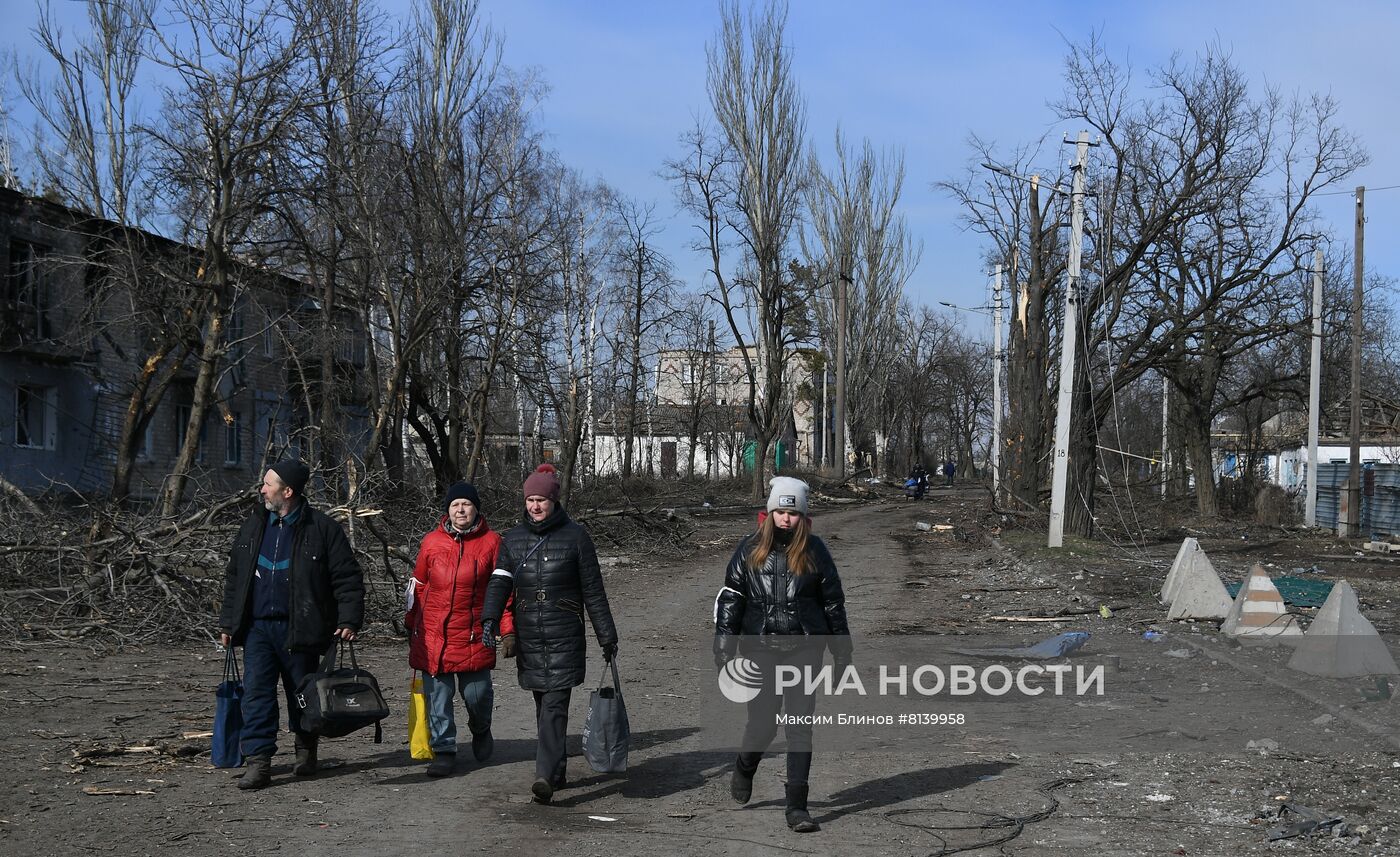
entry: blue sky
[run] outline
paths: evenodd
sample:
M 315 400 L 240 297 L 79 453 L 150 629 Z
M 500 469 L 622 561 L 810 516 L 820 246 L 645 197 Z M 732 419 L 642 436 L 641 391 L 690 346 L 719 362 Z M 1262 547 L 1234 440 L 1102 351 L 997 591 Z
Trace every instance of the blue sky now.
M 1285 92 L 1327 92 L 1341 102 L 1341 121 L 1362 139 L 1373 161 L 1347 185 L 1400 186 L 1400 160 L 1394 147 L 1400 107 L 1394 88 L 1400 80 L 1400 4 L 1376 2 L 986 2 L 982 3 L 792 0 L 789 21 L 795 73 L 808 104 L 808 134 L 825 154 L 838 123 L 854 141 L 866 136 L 878 147 L 902 147 L 906 162 L 904 211 L 925 252 L 908 291 L 920 303 L 984 304 L 987 279 L 981 269 L 983 239 L 960 230 L 956 205 L 930 185 L 959 173 L 970 156 L 965 140 L 971 131 L 1007 147 L 1048 134 L 1053 138 L 1080 130 L 1055 124 L 1046 103 L 1059 95 L 1066 39 L 1078 41 L 1098 29 L 1114 55 L 1128 60 L 1139 73 L 1179 51 L 1190 56 L 1212 41 L 1226 47 L 1258 87 L 1270 83 Z M 552 88 L 540 111 L 540 124 L 567 163 L 672 216 L 673 189 L 659 174 L 665 160 L 680 153 L 678 138 L 705 111 L 704 50 L 718 23 L 716 3 L 614 0 L 483 0 L 483 11 L 505 39 L 505 60 L 514 67 L 535 67 Z M 1367 270 L 1400 278 L 1399 188 L 1368 193 Z M 683 279 L 697 282 L 702 265 L 686 247 L 690 225 L 678 214 L 666 221 L 662 242 Z M 2 0 L 15 24 L 6 40 L 24 58 L 35 12 L 32 0 Z M 1343 242 L 1351 242 L 1352 198 L 1345 194 L 1321 199 L 1317 209 Z M 1050 147 L 1046 159 L 1068 160 L 1070 147 Z M 408 0 L 385 2 L 392 14 L 404 14 Z M 968 318 L 969 328 L 986 328 L 979 319 Z

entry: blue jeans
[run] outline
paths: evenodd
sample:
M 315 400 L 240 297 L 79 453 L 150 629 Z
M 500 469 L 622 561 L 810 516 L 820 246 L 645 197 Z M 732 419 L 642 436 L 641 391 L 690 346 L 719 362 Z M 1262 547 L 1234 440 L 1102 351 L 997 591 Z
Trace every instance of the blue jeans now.
M 447 673 L 437 676 L 423 674 L 423 689 L 426 697 L 431 748 L 435 753 L 455 753 L 457 749 L 457 732 L 454 713 L 454 697 L 459 691 L 467 709 L 469 730 L 474 735 L 489 731 L 491 727 L 494 698 L 490 669 L 471 672 Z
M 292 652 L 286 648 L 289 623 L 285 620 L 255 619 L 244 644 L 244 695 L 242 701 L 243 726 L 240 739 L 241 750 L 245 758 L 250 756 L 276 753 L 279 711 L 277 684 L 280 679 L 287 703 L 289 729 L 300 736 L 300 709 L 296 702 L 296 689 L 303 678 L 318 669 L 319 659 L 315 653 Z

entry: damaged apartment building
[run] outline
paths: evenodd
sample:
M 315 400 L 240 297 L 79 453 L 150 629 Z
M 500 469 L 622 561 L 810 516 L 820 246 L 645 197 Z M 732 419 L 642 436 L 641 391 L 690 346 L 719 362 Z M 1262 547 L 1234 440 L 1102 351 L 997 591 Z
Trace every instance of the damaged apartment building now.
M 4 277 L 0 301 L 0 477 L 29 494 L 59 493 L 94 499 L 112 495 L 119 462 L 119 441 L 131 410 L 139 415 L 118 494 L 137 500 L 155 498 L 173 467 L 189 427 L 206 304 L 198 251 L 158 236 L 88 216 L 48 200 L 0 188 L 0 268 Z M 225 493 L 255 485 L 265 463 L 290 452 L 311 458 L 314 446 L 334 436 L 347 450 L 361 446 L 369 425 L 363 378 L 367 344 L 354 325 L 323 324 L 323 307 L 304 282 L 240 262 L 228 290 L 225 334 L 214 397 L 199 431 L 196 459 L 189 473 L 194 490 Z M 338 423 L 328 428 L 315 421 L 321 394 L 333 385 Z M 330 385 L 322 383 L 324 360 L 302 358 L 323 349 L 333 355 Z

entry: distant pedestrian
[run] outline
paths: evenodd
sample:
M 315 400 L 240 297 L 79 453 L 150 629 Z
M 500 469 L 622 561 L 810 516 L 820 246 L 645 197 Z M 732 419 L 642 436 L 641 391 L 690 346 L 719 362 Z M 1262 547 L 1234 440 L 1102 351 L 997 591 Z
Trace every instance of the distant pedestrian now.
M 716 667 L 722 669 L 738 654 L 754 662 L 769 684 L 778 663 L 819 668 L 826 648 L 832 650 L 838 682 L 850 660 L 852 651 L 841 582 L 834 562 L 823 541 L 811 533 L 807 484 L 790 476 L 772 478 L 766 512 L 760 515 L 758 531 L 742 538 L 727 567 L 724 585 L 716 599 L 714 652 Z M 800 722 L 815 711 L 815 696 L 793 686 L 780 695 L 762 692 L 748 703 L 746 726 L 731 782 L 731 797 L 742 805 L 750 801 L 755 774 L 764 752 L 776 736 L 780 711 L 790 718 L 784 728 L 788 746 L 785 820 L 792 831 L 811 832 L 820 828 L 808 811 L 809 777 L 812 760 L 812 725 Z
M 950 458 L 943 463 L 942 471 L 945 477 L 945 486 L 950 487 L 954 484 L 954 478 L 956 470 L 956 465 Z
M 479 494 L 472 484 L 460 481 L 449 488 L 444 498 L 444 513 L 435 528 L 423 537 L 410 586 L 411 602 L 405 622 L 410 633 L 409 666 L 422 672 L 433 761 L 426 767 L 427 776 L 446 777 L 454 771 L 458 746 L 453 697 L 460 694 L 466 705 L 473 757 L 480 763 L 493 755 L 492 715 L 494 700 L 491 672 L 496 664 L 498 650 L 506 659 L 515 656 L 514 621 L 508 609 L 499 627 L 499 648 L 483 639 L 481 628 L 489 579 L 503 563 L 502 537 L 491 529 L 481 511 Z
M 220 620 L 221 644 L 244 647 L 241 750 L 248 768 L 237 784 L 240 789 L 261 789 L 271 782 L 271 759 L 276 750 L 279 713 L 277 686 L 280 680 L 286 698 L 290 728 L 295 735 L 296 758 L 293 773 L 302 777 L 318 771 L 317 737 L 301 731 L 300 710 L 294 698 L 302 678 L 313 672 L 334 638 L 352 641 L 362 624 L 364 592 L 362 572 L 341 526 L 303 499 L 310 472 L 304 463 L 293 459 L 274 464 L 265 474 L 260 490 L 262 506 L 251 513 L 235 538 L 226 570 Z
M 585 611 L 606 661 L 611 662 L 618 649 L 618 636 L 607 598 L 594 545 L 586 529 L 570 519 L 560 502 L 560 483 L 553 466 L 545 462 L 523 484 L 525 510 L 522 522 L 504 534 L 505 546 L 511 560 L 496 570 L 488 586 L 483 631 L 487 646 L 492 645 L 511 599 L 517 643 L 517 665 L 520 686 L 534 693 L 537 717 L 536 779 L 530 788 L 535 802 L 546 803 L 567 784 L 566 732 L 571 690 L 584 681 L 586 669 Z

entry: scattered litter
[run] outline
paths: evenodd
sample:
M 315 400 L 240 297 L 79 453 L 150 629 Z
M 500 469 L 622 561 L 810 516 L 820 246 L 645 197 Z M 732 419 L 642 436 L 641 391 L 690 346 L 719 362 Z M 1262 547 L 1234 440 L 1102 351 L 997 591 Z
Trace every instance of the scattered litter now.
M 1161 803 L 1175 800 L 1174 796 L 1160 793 L 1154 793 L 1145 796 L 1145 799 L 1151 802 Z
M 1081 648 L 1091 636 L 1090 632 L 1076 631 L 1060 634 L 1046 639 L 1031 646 L 1021 647 L 997 647 L 973 649 L 951 649 L 953 653 L 958 654 L 992 658 L 1023 658 L 1043 660 L 1062 657 Z
M 1143 639 L 1150 642 L 1160 642 L 1165 636 L 1165 634 L 1159 631 L 1149 630 L 1143 633 Z
M 1180 659 L 1188 659 L 1194 656 L 1195 652 L 1189 649 L 1173 649 L 1163 653 L 1165 657 L 1170 657 Z
M 86 786 L 82 789 L 85 794 L 96 796 L 124 796 L 153 795 L 157 793 L 152 790 L 110 787 Z
M 683 820 L 689 820 L 695 817 L 695 813 L 676 812 L 678 813 L 667 813 L 666 817 Z
M 1278 818 L 1283 823 L 1268 830 L 1268 841 L 1275 841 L 1292 838 L 1322 830 L 1326 830 L 1342 823 L 1343 817 L 1325 815 L 1317 810 L 1291 802 L 1285 802 L 1279 807 Z
M 1311 723 L 1315 725 L 1324 726 L 1330 723 L 1335 718 L 1330 714 L 1324 714 L 1312 720 Z
M 1246 745 L 1246 750 L 1258 750 L 1262 752 L 1278 751 L 1280 745 L 1275 740 L 1268 738 L 1263 739 L 1251 740 Z
M 618 820 L 612 817 L 597 815 L 589 815 L 587 819 L 602 822 L 614 822 Z
M 1001 779 L 1001 775 L 982 775 L 977 778 L 979 782 L 985 782 L 997 780 Z
M 921 521 L 914 524 L 917 530 L 928 532 L 932 529 L 932 525 L 930 523 Z
M 1099 614 L 1102 618 L 1107 619 L 1113 617 L 1113 611 L 1106 605 L 1100 605 L 1099 610 Z

